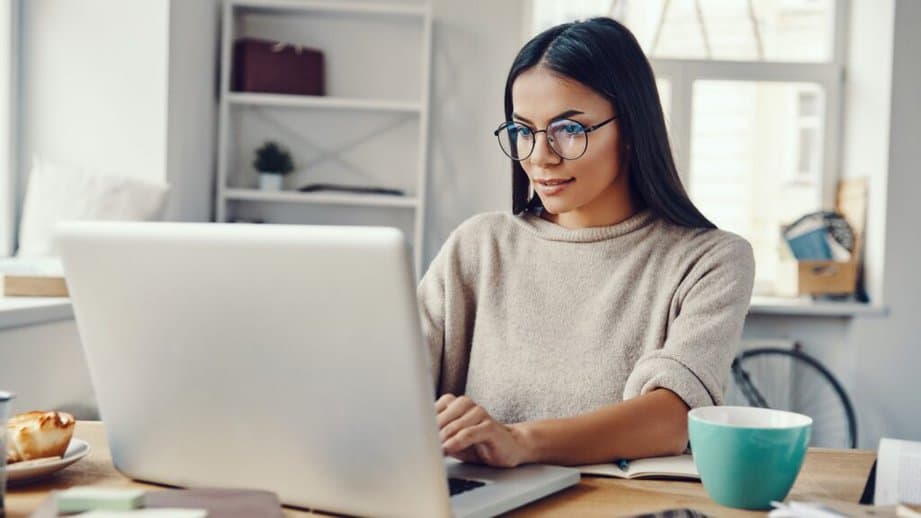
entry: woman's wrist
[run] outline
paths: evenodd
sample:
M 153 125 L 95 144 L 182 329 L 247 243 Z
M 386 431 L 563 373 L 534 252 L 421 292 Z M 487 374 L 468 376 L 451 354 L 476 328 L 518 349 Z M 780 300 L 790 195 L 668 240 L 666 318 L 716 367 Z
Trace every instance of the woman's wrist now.
M 536 422 L 520 422 L 508 426 L 510 431 L 522 448 L 522 452 L 523 458 L 520 463 L 525 464 L 542 462 L 543 457 L 538 439 L 539 435 L 538 427 Z

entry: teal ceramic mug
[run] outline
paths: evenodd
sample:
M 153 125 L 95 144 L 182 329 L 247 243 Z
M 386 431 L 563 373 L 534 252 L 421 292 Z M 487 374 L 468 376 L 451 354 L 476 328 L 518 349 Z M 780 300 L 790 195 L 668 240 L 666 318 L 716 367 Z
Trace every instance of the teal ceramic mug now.
M 693 457 L 705 489 L 710 497 L 719 504 L 730 507 L 748 509 L 770 509 L 770 501 L 782 501 L 790 490 L 801 468 L 811 435 L 812 419 L 806 415 L 771 409 L 748 407 L 710 406 L 691 410 L 688 417 L 689 435 Z

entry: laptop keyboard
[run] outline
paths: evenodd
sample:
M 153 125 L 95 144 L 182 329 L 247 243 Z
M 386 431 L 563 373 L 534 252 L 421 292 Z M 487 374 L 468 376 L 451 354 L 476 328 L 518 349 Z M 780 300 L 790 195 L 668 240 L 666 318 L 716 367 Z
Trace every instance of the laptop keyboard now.
M 448 482 L 450 494 L 452 496 L 477 488 L 485 485 L 485 483 L 480 481 L 457 478 L 448 478 Z

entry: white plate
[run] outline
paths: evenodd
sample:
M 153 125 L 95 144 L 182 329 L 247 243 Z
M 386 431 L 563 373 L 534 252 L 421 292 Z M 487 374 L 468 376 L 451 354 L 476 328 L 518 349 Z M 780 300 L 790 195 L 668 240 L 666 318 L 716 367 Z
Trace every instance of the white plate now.
M 62 458 L 37 465 L 33 465 L 16 463 L 6 466 L 7 481 L 16 483 L 46 476 L 62 469 L 78 461 L 87 455 L 91 451 L 88 443 L 79 439 L 72 438 L 65 453 Z

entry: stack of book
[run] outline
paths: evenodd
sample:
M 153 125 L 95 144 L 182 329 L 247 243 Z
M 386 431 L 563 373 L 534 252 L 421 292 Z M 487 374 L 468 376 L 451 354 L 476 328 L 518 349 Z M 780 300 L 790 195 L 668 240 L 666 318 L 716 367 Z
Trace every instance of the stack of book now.
M 60 258 L 14 258 L 0 260 L 0 274 L 3 278 L 3 295 L 9 297 L 65 297 L 69 296 Z
M 844 217 L 838 213 L 822 211 L 805 215 L 792 224 L 784 228 L 783 235 L 795 258 L 800 261 L 809 260 L 823 260 L 845 262 L 851 260 L 855 244 L 855 239 L 853 231 Z
M 853 178 L 839 181 L 835 210 L 811 213 L 782 228 L 782 236 L 791 253 L 789 258 L 783 257 L 778 264 L 775 294 L 782 296 L 833 296 L 839 298 L 857 294 L 860 301 L 858 290 L 862 244 L 864 239 L 867 196 L 867 182 L 865 178 Z

